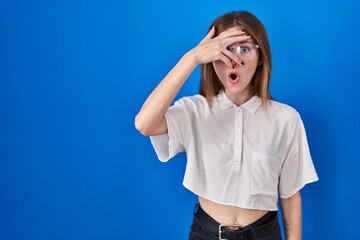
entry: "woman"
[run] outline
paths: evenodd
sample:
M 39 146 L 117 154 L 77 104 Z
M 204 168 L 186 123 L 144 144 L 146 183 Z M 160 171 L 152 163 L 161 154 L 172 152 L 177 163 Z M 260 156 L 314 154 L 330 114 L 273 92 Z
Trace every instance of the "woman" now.
M 194 219 L 188 239 L 208 240 L 217 239 L 281 239 L 277 213 L 277 204 L 279 196 L 283 215 L 283 220 L 286 239 L 301 239 L 301 221 L 302 217 L 300 189 L 306 184 L 318 180 L 310 155 L 303 123 L 297 111 L 284 104 L 271 100 L 269 88 L 271 69 L 271 52 L 266 32 L 261 22 L 251 13 L 242 11 L 228 13 L 216 19 L 212 24 L 206 37 L 194 48 L 185 54 L 149 96 L 135 119 L 136 128 L 144 135 L 151 136 L 151 141 L 160 160 L 167 161 L 179 152 L 187 151 L 187 164 L 183 185 L 198 196 L 199 201 L 194 212 Z M 200 95 L 182 98 L 170 106 L 181 87 L 198 64 L 201 64 Z

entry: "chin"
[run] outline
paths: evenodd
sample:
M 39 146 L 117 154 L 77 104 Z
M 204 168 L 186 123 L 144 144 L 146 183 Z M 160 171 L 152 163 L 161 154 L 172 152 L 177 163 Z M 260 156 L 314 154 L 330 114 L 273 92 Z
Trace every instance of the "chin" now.
M 236 86 L 231 86 L 227 88 L 226 91 L 234 95 L 241 94 L 244 90 L 244 88 Z

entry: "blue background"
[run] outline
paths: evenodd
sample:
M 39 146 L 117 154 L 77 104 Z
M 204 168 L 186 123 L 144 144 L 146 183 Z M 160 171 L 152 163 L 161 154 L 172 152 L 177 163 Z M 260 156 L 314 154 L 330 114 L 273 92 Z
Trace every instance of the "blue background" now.
M 331 1 L 319 0 L 288 1 L 232 0 L 135 1 L 65 0 L 59 1 L 31 0 L 0 0 L 0 240 L 31 239 L 187 239 L 196 197 L 181 185 L 186 161 L 184 153 L 165 164 L 158 161 L 149 140 L 135 130 L 133 120 L 146 97 L 184 53 L 196 45 L 203 37 L 213 19 L 231 10 L 248 10 L 258 16 L 268 30 L 273 56 L 272 93 L 275 99 L 293 106 L 300 112 L 306 127 L 314 163 L 320 178 L 319 182 L 306 186 L 303 190 L 303 239 L 354 239 L 358 232 L 358 221 L 360 192 L 356 185 L 359 175 L 359 68 L 360 41 L 359 4 L 356 0 Z M 179 93 L 179 97 L 197 93 L 200 72 L 198 67 Z

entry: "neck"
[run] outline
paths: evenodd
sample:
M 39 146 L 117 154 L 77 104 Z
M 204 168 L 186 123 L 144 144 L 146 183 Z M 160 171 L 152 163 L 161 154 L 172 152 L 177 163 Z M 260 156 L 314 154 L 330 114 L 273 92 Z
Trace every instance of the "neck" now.
M 225 91 L 225 93 L 230 100 L 237 106 L 239 106 L 246 102 L 247 101 L 254 96 L 254 91 L 252 90 L 248 91 L 244 91 L 239 94 L 234 94 L 230 93 L 227 91 Z

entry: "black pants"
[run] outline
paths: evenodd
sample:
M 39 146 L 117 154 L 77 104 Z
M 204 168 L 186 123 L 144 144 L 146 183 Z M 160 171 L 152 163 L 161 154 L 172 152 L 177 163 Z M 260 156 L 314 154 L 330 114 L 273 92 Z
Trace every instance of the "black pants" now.
M 253 223 L 237 230 L 230 230 L 224 226 L 222 229 L 221 238 L 231 240 L 281 240 L 280 226 L 278 222 L 277 211 L 273 211 L 266 214 L 262 217 Z M 197 204 L 194 211 L 194 217 L 189 236 L 188 240 L 219 240 L 219 223 L 212 218 Z

